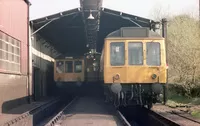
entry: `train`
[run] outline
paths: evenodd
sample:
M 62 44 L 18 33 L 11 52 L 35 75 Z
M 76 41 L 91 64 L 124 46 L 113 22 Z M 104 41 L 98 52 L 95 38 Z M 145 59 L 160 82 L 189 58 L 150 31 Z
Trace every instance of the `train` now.
M 161 95 L 162 97 L 165 90 L 166 92 L 167 75 L 166 52 L 165 43 L 165 39 L 155 32 L 150 30 L 149 28 L 127 27 L 123 27 L 111 33 L 106 37 L 102 51 L 100 63 L 100 72 L 104 82 L 104 93 L 107 100 L 113 102 L 116 107 L 131 105 L 139 105 L 146 106 L 150 109 L 154 103 L 160 102 Z M 163 97 L 163 101 L 166 101 L 166 97 Z
M 101 54 L 97 52 L 89 51 L 91 52 L 86 53 L 82 56 L 78 56 L 64 57 L 64 56 L 60 58 L 55 59 L 54 66 L 54 81 L 56 82 L 56 86 L 58 87 L 59 92 L 64 93 L 62 92 L 66 92 L 69 94 L 77 95 L 80 90 L 77 90 L 84 85 L 92 84 L 93 85 L 99 81 L 100 79 L 99 73 L 100 67 L 100 60 Z
M 55 73 L 54 71 L 55 78 L 54 78 L 58 85 L 60 84 L 62 89 L 66 86 L 71 91 L 70 85 L 74 86 L 74 90 L 78 90 L 76 88 L 82 84 L 89 83 L 93 84 L 86 88 L 89 90 L 95 90 L 90 87 L 97 85 L 95 83 L 100 82 L 103 88 L 103 92 L 106 101 L 111 102 L 117 107 L 124 106 L 142 105 L 151 108 L 154 103 L 160 102 L 162 94 L 165 96 L 166 91 L 167 75 L 166 52 L 165 43 L 165 39 L 155 32 L 150 30 L 149 28 L 127 27 L 123 27 L 107 35 L 104 41 L 103 49 L 101 53 L 86 53 L 83 57 L 79 58 L 64 59 L 60 60 L 56 60 L 55 65 Z M 70 61 L 72 65 L 70 73 L 65 72 L 67 67 L 66 63 Z M 58 67 L 61 67 L 61 73 L 57 72 Z M 166 97 L 163 96 L 163 101 L 166 101 Z M 67 90 L 64 91 L 68 92 Z

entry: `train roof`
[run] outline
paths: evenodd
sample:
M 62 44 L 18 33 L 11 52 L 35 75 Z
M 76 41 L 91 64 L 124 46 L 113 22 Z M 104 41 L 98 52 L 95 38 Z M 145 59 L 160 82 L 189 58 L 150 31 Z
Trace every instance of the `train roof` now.
M 106 38 L 117 38 L 121 37 L 136 38 L 164 38 L 161 35 L 156 32 L 152 31 L 147 27 L 123 27 L 107 35 Z

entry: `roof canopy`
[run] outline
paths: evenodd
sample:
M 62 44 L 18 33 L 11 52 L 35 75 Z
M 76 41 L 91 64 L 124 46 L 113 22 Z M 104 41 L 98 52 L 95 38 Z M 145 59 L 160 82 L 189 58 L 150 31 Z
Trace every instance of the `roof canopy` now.
M 92 25 L 92 23 L 85 23 L 86 18 L 83 15 L 83 9 L 79 8 L 77 8 L 72 10 L 66 11 L 31 21 L 32 27 L 34 30 L 38 31 L 37 33 L 53 45 L 57 50 L 63 54 L 73 55 L 74 54 L 79 55 L 83 55 L 83 53 L 87 52 L 89 48 L 85 46 L 88 44 L 88 38 L 89 36 L 92 41 L 95 41 L 97 50 L 98 51 L 100 52 L 102 48 L 104 42 L 104 38 L 110 33 L 121 28 L 122 27 L 151 27 L 152 23 L 155 23 L 152 20 L 124 13 L 117 11 L 112 10 L 105 8 L 100 8 L 100 11 L 99 26 L 97 25 L 99 28 L 93 32 L 86 33 L 89 29 L 86 29 L 85 25 Z M 96 40 L 91 38 L 95 35 L 91 35 L 96 33 Z

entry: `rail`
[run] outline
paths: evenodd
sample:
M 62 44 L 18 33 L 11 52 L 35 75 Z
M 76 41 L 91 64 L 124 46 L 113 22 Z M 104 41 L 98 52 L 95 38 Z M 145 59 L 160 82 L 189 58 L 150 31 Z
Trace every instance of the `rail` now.
M 57 122 L 62 116 L 65 110 L 73 103 L 79 98 L 77 97 L 75 97 L 72 101 L 63 108 L 55 117 L 48 122 L 45 126 L 54 126 Z
M 149 116 L 152 120 L 151 124 L 152 123 L 156 123 L 153 125 L 171 126 L 181 126 L 179 124 L 168 118 L 163 116 L 162 115 L 155 112 L 151 110 L 148 110 L 148 114 Z
M 189 117 L 187 117 L 183 115 L 182 115 L 175 111 L 172 111 L 169 113 L 174 114 L 183 118 L 191 121 L 199 124 L 200 126 L 200 121 L 193 119 Z
M 117 111 L 117 115 L 124 125 L 125 126 L 131 126 L 131 125 L 126 119 L 120 111 Z
M 26 119 L 35 113 L 36 113 L 40 110 L 42 109 L 43 111 L 46 107 L 47 108 L 53 104 L 58 103 L 56 102 L 60 101 L 60 97 L 58 97 L 56 98 L 51 100 L 47 102 L 43 103 L 40 105 L 22 114 L 4 123 L 2 126 L 9 126 L 14 124 L 25 119 Z

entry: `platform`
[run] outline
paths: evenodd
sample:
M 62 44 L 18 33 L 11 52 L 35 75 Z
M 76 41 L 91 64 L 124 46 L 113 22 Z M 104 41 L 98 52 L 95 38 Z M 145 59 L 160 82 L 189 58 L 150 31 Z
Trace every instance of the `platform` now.
M 114 107 L 111 105 L 104 102 L 103 98 L 91 97 L 80 97 L 82 98 L 78 98 L 75 102 L 71 104 L 64 114 L 65 114 L 63 120 L 65 121 L 62 121 L 61 126 L 102 126 L 123 126 L 123 125 L 119 119 L 117 117 L 117 113 Z
M 0 116 L 0 125 L 1 125 L 15 118 L 28 111 L 34 108 L 43 104 L 44 103 L 49 101 L 53 99 L 54 98 L 45 98 L 41 99 L 42 100 L 35 102 L 30 103 L 32 104 L 27 104 L 21 105 L 18 107 L 12 109 L 6 113 L 1 113 Z

